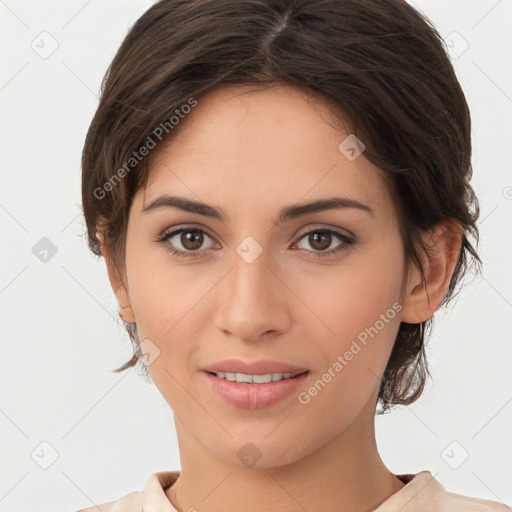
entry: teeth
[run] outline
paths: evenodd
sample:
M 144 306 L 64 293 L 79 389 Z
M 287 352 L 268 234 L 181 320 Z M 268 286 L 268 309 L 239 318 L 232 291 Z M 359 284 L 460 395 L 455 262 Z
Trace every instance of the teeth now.
M 298 374 L 288 373 L 270 373 L 262 375 L 254 375 L 239 373 L 221 372 L 217 372 L 216 375 L 218 378 L 222 378 L 232 382 L 245 383 L 250 383 L 248 384 L 257 383 L 255 384 L 267 383 L 291 378 Z
M 255 383 L 259 384 L 262 383 L 268 383 L 272 381 L 272 374 L 267 374 L 263 375 L 253 375 L 252 378 L 252 382 Z
M 240 373 L 236 373 L 236 377 L 235 381 L 237 382 L 246 383 L 252 383 L 253 381 L 253 376 L 251 375 L 244 374 Z

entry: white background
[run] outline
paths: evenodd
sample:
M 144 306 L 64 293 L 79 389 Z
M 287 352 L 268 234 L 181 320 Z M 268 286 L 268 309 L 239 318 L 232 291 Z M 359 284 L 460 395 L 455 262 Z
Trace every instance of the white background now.
M 0 70 L 1 150 L 0 222 L 1 232 L 0 293 L 1 350 L 0 413 L 0 511 L 20 512 L 37 510 L 70 511 L 119 498 L 126 493 L 140 489 L 150 472 L 181 469 L 171 411 L 154 387 L 143 382 L 133 370 L 118 375 L 111 372 L 131 355 L 130 343 L 119 322 L 117 304 L 109 284 L 103 260 L 96 260 L 86 246 L 80 210 L 80 157 L 84 138 L 96 107 L 101 79 L 129 27 L 151 3 L 137 0 L 92 0 L 40 1 L 0 0 L 1 66 Z M 512 388 L 510 365 L 512 358 L 512 289 L 511 262 L 512 178 L 510 158 L 512 131 L 511 0 L 425 0 L 414 3 L 432 20 L 455 53 L 464 52 L 453 61 L 473 114 L 474 184 L 482 208 L 480 253 L 485 263 L 483 275 L 465 288 L 448 314 L 436 316 L 436 330 L 427 348 L 433 379 L 418 402 L 377 419 L 377 439 L 382 459 L 394 473 L 414 473 L 427 469 L 450 491 L 512 504 Z M 46 30 L 59 45 L 55 52 L 44 60 L 30 46 Z M 31 250 L 42 237 L 50 238 L 58 252 L 44 264 Z M 59 458 L 46 470 L 36 463 L 49 463 L 54 449 Z M 467 450 L 469 457 L 457 470 L 449 466 L 462 458 Z

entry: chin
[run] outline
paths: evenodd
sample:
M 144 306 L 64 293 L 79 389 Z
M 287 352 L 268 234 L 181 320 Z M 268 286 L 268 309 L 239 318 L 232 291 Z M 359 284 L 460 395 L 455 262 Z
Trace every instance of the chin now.
M 220 458 L 226 461 L 226 463 L 241 467 L 245 466 L 249 469 L 267 469 L 283 467 L 298 462 L 315 450 L 311 445 L 307 451 L 302 438 L 299 442 L 293 442 L 290 435 L 275 436 L 275 438 L 271 440 L 272 434 L 265 440 L 266 432 L 263 436 L 260 431 L 258 436 L 251 437 L 250 435 L 241 436 L 230 441 L 230 445 L 223 451 L 219 445 L 211 447 L 213 452 Z

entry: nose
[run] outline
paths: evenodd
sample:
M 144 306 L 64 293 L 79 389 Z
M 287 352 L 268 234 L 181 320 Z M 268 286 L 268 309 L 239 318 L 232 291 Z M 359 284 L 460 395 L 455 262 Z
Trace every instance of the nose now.
M 285 332 L 290 327 L 291 317 L 289 309 L 290 305 L 290 292 L 278 277 L 278 272 L 269 267 L 269 262 L 264 252 L 255 260 L 250 263 L 235 253 L 233 260 L 233 266 L 218 288 L 219 299 L 215 317 L 215 327 L 234 338 L 249 343 L 276 336 Z

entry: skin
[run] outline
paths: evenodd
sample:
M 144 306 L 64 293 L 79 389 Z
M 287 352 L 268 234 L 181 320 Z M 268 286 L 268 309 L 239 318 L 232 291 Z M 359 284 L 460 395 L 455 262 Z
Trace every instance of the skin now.
M 435 255 L 424 259 L 426 287 L 416 266 L 405 262 L 395 207 L 381 172 L 362 155 L 351 162 L 337 147 L 348 136 L 333 125 L 333 109 L 322 99 L 279 83 L 265 90 L 253 91 L 241 86 L 218 89 L 204 97 L 180 125 L 177 134 L 154 158 L 147 186 L 137 192 L 132 203 L 127 230 L 125 267 L 117 270 L 104 249 L 109 277 L 125 320 L 136 321 L 140 340 L 149 339 L 161 352 L 148 366 L 152 379 L 173 410 L 182 463 L 180 478 L 166 493 L 177 510 L 219 511 L 260 510 L 300 511 L 307 510 L 371 511 L 404 486 L 385 466 L 376 448 L 374 422 L 378 385 L 390 355 L 400 322 L 417 323 L 430 318 L 444 297 L 460 248 L 460 229 L 439 227 L 424 236 L 436 247 Z M 243 360 L 272 359 L 305 367 L 310 371 L 301 390 L 307 390 L 348 350 L 358 334 L 374 324 L 395 303 L 402 305 L 400 310 L 308 404 L 301 404 L 294 395 L 265 409 L 251 410 L 234 407 L 212 391 L 201 368 L 206 364 L 235 356 Z M 352 208 L 326 210 L 281 223 L 275 223 L 280 208 L 334 195 L 353 198 L 370 207 L 374 214 Z M 142 213 L 143 206 L 164 193 L 199 201 L 220 208 L 228 217 L 227 222 L 166 207 Z M 154 238 L 174 227 L 206 230 L 199 252 L 178 235 L 165 243 L 194 255 L 184 259 L 172 255 Z M 329 229 L 354 236 L 355 242 L 336 254 L 324 254 L 343 243 L 333 234 L 323 249 L 304 233 L 314 229 Z M 235 249 L 249 235 L 261 246 L 262 253 L 250 264 Z M 254 467 L 245 467 L 236 453 L 250 441 L 262 456 Z

